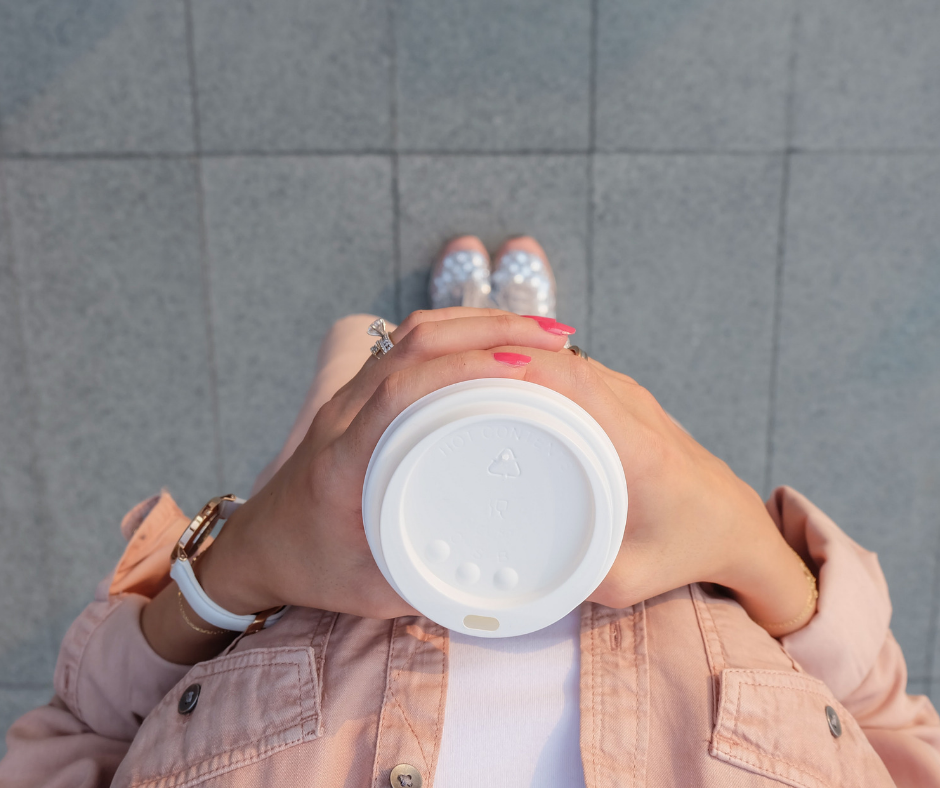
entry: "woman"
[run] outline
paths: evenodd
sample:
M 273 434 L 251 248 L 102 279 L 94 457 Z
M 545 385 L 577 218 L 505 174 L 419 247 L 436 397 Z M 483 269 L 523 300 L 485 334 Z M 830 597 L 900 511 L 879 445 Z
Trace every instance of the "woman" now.
M 390 333 L 391 350 L 365 333 L 374 316 L 352 316 L 338 322 L 321 348 L 318 374 L 286 446 L 193 566 L 201 591 L 225 610 L 256 622 L 247 635 L 219 629 L 200 617 L 169 576 L 171 550 L 190 521 L 165 492 L 136 506 L 121 523 L 128 550 L 64 640 L 55 674 L 56 698 L 13 724 L 0 770 L 0 786 L 115 786 L 253 785 L 446 786 L 480 785 L 911 786 L 940 786 L 940 720 L 927 698 L 906 696 L 906 663 L 888 628 L 891 602 L 875 556 L 858 546 L 812 503 L 791 488 L 779 487 L 766 503 L 677 424 L 641 385 L 568 347 L 574 329 L 554 320 L 554 280 L 543 251 L 532 238 L 514 238 L 501 248 L 493 271 L 481 242 L 464 236 L 447 245 L 431 276 L 434 311 L 414 313 Z M 363 532 L 360 501 L 364 472 L 379 435 L 408 404 L 447 384 L 480 377 L 516 378 L 551 387 L 583 406 L 609 434 L 621 458 L 631 498 L 624 542 L 609 575 L 585 603 L 551 627 L 522 637 L 486 641 L 453 633 L 421 616 L 392 591 L 375 565 Z M 282 605 L 291 605 L 275 624 L 258 629 Z M 470 309 L 490 302 L 505 309 Z

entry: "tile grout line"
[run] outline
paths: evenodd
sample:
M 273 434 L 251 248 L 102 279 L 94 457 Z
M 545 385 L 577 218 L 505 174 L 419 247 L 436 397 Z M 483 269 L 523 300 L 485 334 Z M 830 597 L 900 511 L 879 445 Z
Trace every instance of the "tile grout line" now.
M 39 528 L 44 523 L 54 523 L 47 497 L 48 481 L 42 467 L 37 436 L 39 420 L 39 392 L 36 388 L 25 316 L 27 311 L 25 302 L 26 296 L 14 246 L 14 237 L 13 221 L 8 199 L 6 169 L 0 165 L 0 226 L 5 227 L 8 234 L 7 257 L 15 294 L 13 304 L 17 311 L 16 324 L 19 329 L 24 355 L 25 385 L 30 404 L 29 411 L 30 456 L 28 466 L 36 485 L 35 523 Z M 47 655 L 54 666 L 58 655 L 58 644 L 53 636 L 53 624 L 49 620 L 43 629 L 46 640 Z M 40 570 L 48 576 L 50 557 L 48 550 L 43 550 L 40 559 Z M 47 599 L 46 617 L 50 617 L 49 600 Z
M 595 211 L 594 176 L 594 157 L 596 142 L 596 92 L 598 17 L 598 0 L 592 0 L 591 6 L 589 53 L 589 105 L 588 128 L 588 149 L 586 159 L 586 215 L 585 262 L 587 283 L 586 292 L 587 298 L 586 315 L 588 344 L 593 341 L 594 299 L 594 215 Z
M 940 594 L 940 532 L 935 536 L 936 542 L 934 556 L 934 576 L 932 586 L 932 599 L 930 607 L 930 617 L 928 622 L 927 639 L 927 653 L 925 666 L 932 689 L 933 687 L 935 663 L 935 653 L 937 648 L 938 626 L 937 618 L 940 613 L 940 602 L 938 602 L 938 594 Z
M 785 151 L 783 155 L 777 235 L 770 369 L 767 424 L 765 436 L 765 463 L 762 496 L 766 501 L 771 492 L 771 477 L 774 454 L 774 444 L 776 425 L 777 391 L 783 294 L 783 272 L 786 250 L 786 236 L 790 182 L 791 152 L 790 147 L 793 133 L 793 109 L 799 23 L 799 10 L 795 8 L 791 22 L 787 76 L 787 92 L 785 101 L 784 138 Z
M 765 501 L 771 493 L 770 484 L 774 453 L 774 441 L 776 425 L 777 389 L 777 375 L 779 363 L 780 330 L 782 307 L 782 287 L 785 246 L 784 236 L 787 224 L 787 204 L 789 197 L 790 165 L 789 155 L 783 157 L 780 196 L 780 206 L 778 210 L 778 234 L 776 251 L 773 312 L 767 425 L 765 436 L 765 464 L 762 491 L 762 497 Z
M 199 114 L 196 71 L 194 29 L 194 24 L 192 10 L 192 0 L 184 0 L 188 65 L 192 120 L 193 145 L 194 153 L 197 158 L 202 155 L 201 136 L 201 119 Z
M 397 102 L 397 45 L 394 10 L 395 0 L 386 0 L 388 12 L 389 58 L 389 115 L 392 150 L 390 155 L 391 171 L 392 228 L 393 242 L 393 291 L 395 315 L 393 317 L 397 323 L 403 319 L 403 303 L 400 228 L 400 197 L 398 144 L 399 146 Z
M 22 682 L 14 682 L 0 681 L 0 690 L 40 690 L 51 689 L 54 694 L 55 689 L 52 679 L 48 682 L 36 682 L 32 681 Z
M 295 149 L 272 151 L 246 149 L 229 151 L 199 150 L 198 156 L 203 159 L 222 158 L 272 158 L 394 156 L 405 157 L 451 157 L 506 158 L 518 156 L 569 157 L 598 154 L 608 156 L 662 156 L 762 157 L 776 155 L 805 156 L 940 156 L 940 148 L 884 149 L 880 148 L 862 149 L 803 149 L 791 146 L 781 149 L 757 149 L 753 150 L 617 148 L 598 150 L 593 146 L 587 148 L 557 149 L 462 150 L 428 149 L 401 150 L 394 148 L 379 148 L 339 150 L 319 149 Z M 0 153 L 0 160 L 21 161 L 111 161 L 134 160 L 190 160 L 194 154 L 189 152 L 157 151 L 139 151 L 135 152 Z
M 221 436 L 221 424 L 217 362 L 214 337 L 214 315 L 211 292 L 211 281 L 208 256 L 208 235 L 205 205 L 205 195 L 201 149 L 201 123 L 198 104 L 192 0 L 184 0 L 191 109 L 193 121 L 193 136 L 194 154 L 192 158 L 194 168 L 197 202 L 197 218 L 199 230 L 199 249 L 200 269 L 203 286 L 204 310 L 207 345 L 210 399 L 212 412 L 214 461 L 219 494 L 223 494 L 222 490 L 225 480 Z

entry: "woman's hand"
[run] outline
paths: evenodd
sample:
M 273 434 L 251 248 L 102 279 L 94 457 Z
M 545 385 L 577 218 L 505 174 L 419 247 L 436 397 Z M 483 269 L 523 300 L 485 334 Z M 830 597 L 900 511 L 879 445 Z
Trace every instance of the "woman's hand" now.
M 374 561 L 361 522 L 361 494 L 365 470 L 378 439 L 395 416 L 419 398 L 448 384 L 480 377 L 517 378 L 547 386 L 571 398 L 591 413 L 612 439 L 623 464 L 630 497 L 625 537 L 611 572 L 589 599 L 611 607 L 624 607 L 693 582 L 715 582 L 730 588 L 753 619 L 777 623 L 795 617 L 805 605 L 807 586 L 798 560 L 779 534 L 756 492 L 679 427 L 647 391 L 630 378 L 561 350 L 566 336 L 543 329 L 536 321 L 496 311 L 455 309 L 412 314 L 391 336 L 397 345 L 384 357 L 368 360 L 358 375 L 320 409 L 301 445 L 270 481 L 235 514 L 194 568 L 209 597 L 234 613 L 248 614 L 286 603 L 378 618 L 418 614 L 387 583 Z M 142 622 L 146 638 L 163 657 L 175 662 L 194 662 L 216 654 L 225 642 L 180 628 L 176 600 L 167 591 L 145 608 Z M 493 357 L 502 350 L 532 356 L 532 362 L 522 367 L 506 366 Z
M 231 551 L 249 560 L 241 576 L 247 578 L 243 599 L 231 588 L 232 612 L 249 612 L 285 602 L 380 618 L 417 613 L 392 590 L 376 566 L 363 531 L 360 506 L 363 477 L 374 446 L 390 421 L 417 398 L 450 383 L 477 377 L 513 377 L 545 385 L 581 404 L 609 434 L 622 460 L 630 496 L 625 536 L 614 566 L 590 599 L 610 607 L 623 607 L 694 582 L 713 582 L 729 587 L 754 619 L 781 623 L 797 616 L 806 604 L 808 588 L 799 561 L 780 535 L 757 493 L 674 422 L 652 395 L 633 379 L 560 350 L 565 338 L 545 332 L 534 321 L 503 313 L 484 316 L 462 310 L 462 318 L 428 312 L 413 315 L 392 335 L 398 344 L 385 358 L 369 360 L 359 375 L 322 408 L 300 448 L 271 482 L 238 513 L 254 524 L 230 529 Z M 517 369 L 495 362 L 493 351 L 528 353 L 533 362 Z
M 391 334 L 396 346 L 381 358 L 370 358 L 357 375 L 320 409 L 300 446 L 264 488 L 251 498 L 231 519 L 197 565 L 196 573 L 210 598 L 234 613 L 251 613 L 286 603 L 382 619 L 417 613 L 389 585 L 375 563 L 362 526 L 361 499 L 364 475 L 374 447 L 387 426 L 403 409 L 421 397 L 448 384 L 481 377 L 519 377 L 519 370 L 495 360 L 492 349 L 511 345 L 552 355 L 563 347 L 566 335 L 543 328 L 536 321 L 504 312 L 458 309 L 414 313 Z
M 735 475 L 728 465 L 705 449 L 670 417 L 653 396 L 633 379 L 571 354 L 528 351 L 534 360 L 514 376 L 549 387 L 577 402 L 596 419 L 613 441 L 623 464 L 629 495 L 628 517 L 622 546 L 610 572 L 589 600 L 619 609 L 693 582 L 712 582 L 728 587 L 754 620 L 774 624 L 798 618 L 807 605 L 809 588 L 800 560 L 783 539 L 756 491 Z M 788 629 L 775 627 L 772 634 L 780 636 L 806 623 L 804 619 Z

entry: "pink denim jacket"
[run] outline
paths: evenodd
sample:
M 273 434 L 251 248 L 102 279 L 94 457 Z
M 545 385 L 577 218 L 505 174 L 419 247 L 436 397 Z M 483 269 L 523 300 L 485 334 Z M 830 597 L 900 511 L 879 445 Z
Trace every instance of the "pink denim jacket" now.
M 439 752 L 448 677 L 448 631 L 421 616 L 376 621 L 322 610 L 293 608 L 276 626 L 239 640 L 219 657 L 190 667 L 168 663 L 155 654 L 140 633 L 141 607 L 168 582 L 169 547 L 189 521 L 166 492 L 136 506 L 121 524 L 129 545 L 117 568 L 67 634 L 60 651 L 52 703 L 26 714 L 8 731 L 8 754 L 0 764 L 0 786 L 53 786 L 57 788 L 312 785 L 389 787 L 392 769 L 403 763 L 431 788 Z M 818 612 L 805 628 L 778 641 L 752 622 L 738 604 L 708 585 L 685 586 L 624 610 L 585 602 L 581 608 L 580 665 L 580 744 L 586 788 L 624 788 L 628 786 L 922 786 L 940 786 L 940 719 L 927 698 L 907 696 L 905 660 L 888 627 L 891 610 L 887 587 L 875 555 L 861 548 L 803 495 L 780 486 L 765 505 L 788 542 L 817 565 L 820 593 Z M 202 688 L 192 713 L 180 714 L 179 702 L 194 683 Z M 836 711 L 843 734 L 834 737 L 826 707 Z

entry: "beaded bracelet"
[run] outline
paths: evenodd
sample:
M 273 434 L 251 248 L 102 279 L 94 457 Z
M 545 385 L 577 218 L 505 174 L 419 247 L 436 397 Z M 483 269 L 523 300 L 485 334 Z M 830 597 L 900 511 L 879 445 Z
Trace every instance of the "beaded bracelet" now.
M 776 623 L 755 622 L 773 636 L 789 634 L 798 629 L 807 622 L 815 612 L 818 593 L 816 578 L 803 560 L 797 555 L 800 562 L 809 587 L 809 592 L 806 603 L 800 613 L 787 621 Z
M 190 628 L 203 634 L 210 635 L 230 634 L 228 630 L 216 629 L 211 630 L 200 627 L 190 620 L 185 611 L 182 592 L 178 590 L 178 599 L 180 612 L 183 618 Z

